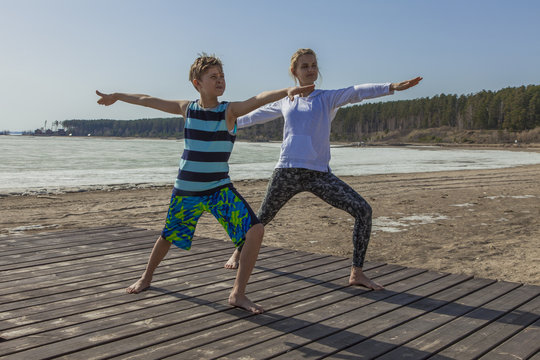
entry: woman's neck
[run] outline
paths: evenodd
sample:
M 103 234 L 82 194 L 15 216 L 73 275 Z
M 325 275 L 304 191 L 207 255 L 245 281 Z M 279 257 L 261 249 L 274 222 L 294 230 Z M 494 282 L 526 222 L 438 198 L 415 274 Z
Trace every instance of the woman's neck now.
M 315 89 L 315 86 L 313 89 L 308 92 L 306 92 L 302 93 L 302 96 L 305 97 L 309 96 Z M 313 82 L 307 83 L 303 83 L 299 81 L 299 85 L 302 86 L 306 86 L 315 84 Z
M 304 97 L 306 97 L 310 95 L 315 89 L 314 87 L 313 89 L 307 92 L 303 92 L 302 95 Z M 302 84 L 299 86 L 304 86 L 306 85 L 302 85 Z M 306 84 L 309 85 L 311 84 Z

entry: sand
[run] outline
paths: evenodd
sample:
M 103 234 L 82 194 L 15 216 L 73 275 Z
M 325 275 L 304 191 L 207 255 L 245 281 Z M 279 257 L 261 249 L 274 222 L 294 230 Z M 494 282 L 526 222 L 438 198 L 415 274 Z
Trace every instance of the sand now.
M 369 201 L 373 208 L 373 231 L 366 260 L 453 273 L 462 273 L 486 278 L 540 285 L 540 165 L 504 169 L 380 175 L 342 178 Z M 40 232 L 48 232 L 114 225 L 126 225 L 157 230 L 162 228 L 172 187 L 161 187 L 21 196 L 0 196 L 0 241 L 7 236 L 14 237 Z M 302 193 L 293 198 L 266 228 L 264 244 L 272 246 L 350 257 L 352 253 L 351 237 L 354 220 L 346 213 L 332 207 L 309 193 Z M 266 180 L 236 181 L 235 186 L 257 211 L 268 184 Z M 201 218 L 195 236 L 205 236 L 229 241 L 225 232 L 211 215 L 206 214 Z

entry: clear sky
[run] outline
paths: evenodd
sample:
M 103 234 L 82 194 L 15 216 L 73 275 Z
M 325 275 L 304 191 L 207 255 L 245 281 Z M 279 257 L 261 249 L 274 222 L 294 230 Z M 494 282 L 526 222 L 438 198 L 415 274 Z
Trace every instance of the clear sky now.
M 401 100 L 445 94 L 465 94 L 531 84 L 540 84 L 540 1 L 500 0 L 395 0 L 375 1 L 353 0 L 271 0 L 191 0 L 0 0 L 0 131 L 34 130 L 56 120 L 77 119 L 135 119 L 170 115 L 153 110 L 126 104 L 118 104 L 108 107 L 98 106 L 95 91 L 144 93 L 168 99 L 197 99 L 197 93 L 187 79 L 190 66 L 200 52 L 214 53 L 222 59 L 228 87 L 222 100 L 243 100 L 262 91 L 294 85 L 288 73 L 290 57 L 297 48 L 310 47 L 317 51 L 322 80 L 317 86 L 330 89 L 368 82 L 396 82 L 420 75 L 425 78 L 417 87 L 382 100 Z

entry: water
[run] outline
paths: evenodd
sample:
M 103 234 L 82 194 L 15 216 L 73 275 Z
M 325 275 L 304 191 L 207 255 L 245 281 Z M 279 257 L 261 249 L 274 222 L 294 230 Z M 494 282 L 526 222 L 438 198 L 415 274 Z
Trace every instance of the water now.
M 0 136 L 0 194 L 52 192 L 76 189 L 90 189 L 111 186 L 172 185 L 177 174 L 179 159 L 183 150 L 183 140 L 131 139 L 99 138 Z M 413 148 L 334 147 L 332 151 L 331 167 L 336 175 L 364 175 L 388 173 L 404 173 L 452 170 L 498 168 L 540 163 L 540 153 L 496 150 L 476 150 L 442 149 L 435 147 Z M 233 180 L 248 179 L 264 179 L 269 177 L 279 156 L 280 143 L 251 143 L 237 142 L 230 159 L 230 175 Z

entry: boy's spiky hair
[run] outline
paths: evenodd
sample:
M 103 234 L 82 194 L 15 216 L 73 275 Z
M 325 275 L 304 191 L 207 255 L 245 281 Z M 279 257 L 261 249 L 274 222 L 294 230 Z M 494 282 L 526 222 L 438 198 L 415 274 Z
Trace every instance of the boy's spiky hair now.
M 207 71 L 209 67 L 214 66 L 219 66 L 222 71 L 223 67 L 221 60 L 214 55 L 209 55 L 203 52 L 203 53 L 198 55 L 200 56 L 195 60 L 190 69 L 189 76 L 189 81 L 192 82 L 196 79 L 200 80 L 203 74 Z

